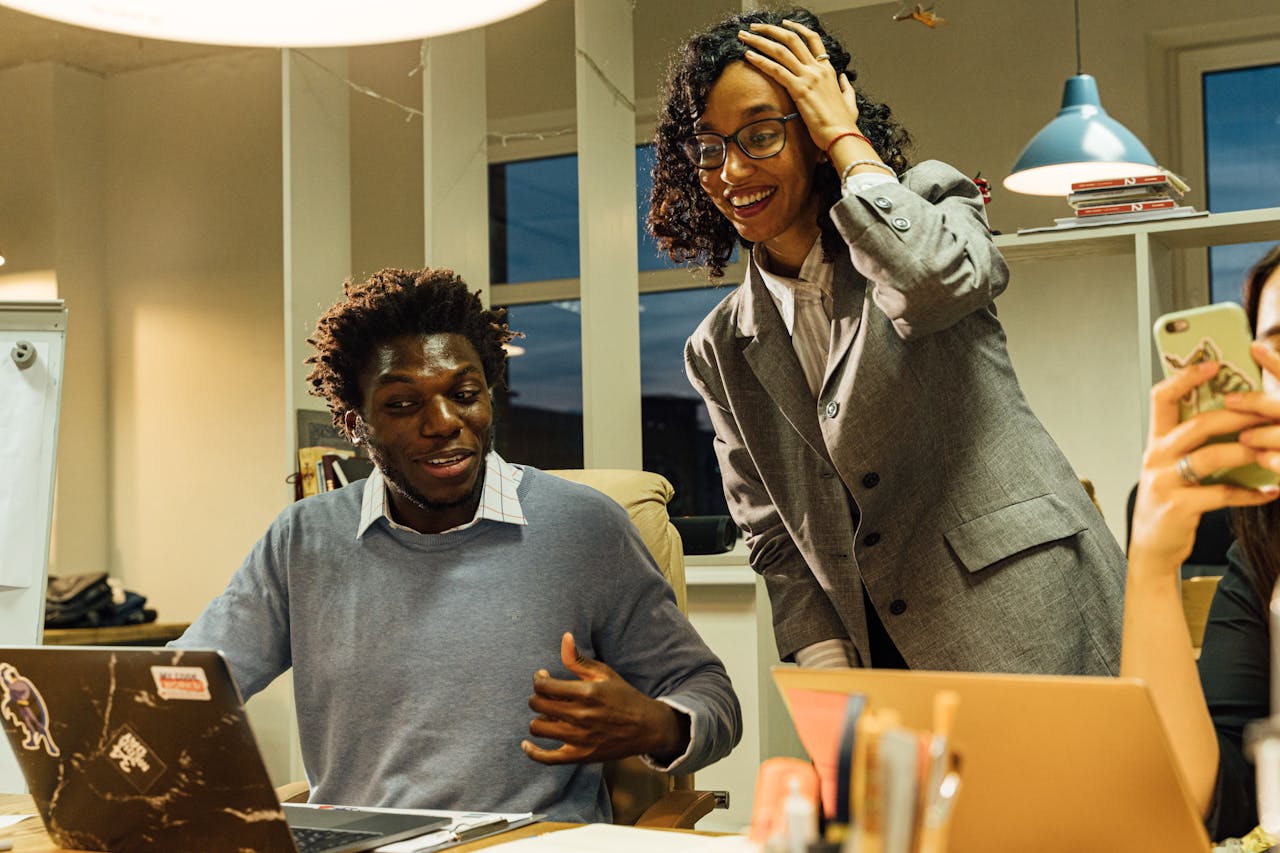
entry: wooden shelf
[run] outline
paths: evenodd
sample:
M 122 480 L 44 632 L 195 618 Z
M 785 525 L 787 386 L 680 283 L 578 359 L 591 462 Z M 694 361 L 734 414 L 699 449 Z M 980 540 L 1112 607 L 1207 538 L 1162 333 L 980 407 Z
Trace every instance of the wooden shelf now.
M 1220 245 L 1280 240 L 1280 207 L 1208 215 L 1181 219 L 1168 219 L 1155 221 L 1032 233 L 1024 235 L 1000 235 L 994 241 L 1008 261 L 1037 260 L 1098 255 L 1113 255 L 1134 251 L 1136 238 L 1141 234 L 1169 248 L 1190 248 Z
M 112 627 L 87 628 L 46 629 L 43 634 L 43 645 L 118 646 L 160 646 L 181 636 L 188 627 L 188 623 L 152 623 Z

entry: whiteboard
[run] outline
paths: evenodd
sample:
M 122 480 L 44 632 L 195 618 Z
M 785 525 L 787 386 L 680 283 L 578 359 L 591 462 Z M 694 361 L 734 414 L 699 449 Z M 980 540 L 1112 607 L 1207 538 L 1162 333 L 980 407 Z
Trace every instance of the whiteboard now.
M 0 644 L 36 644 L 41 643 L 52 515 L 58 420 L 61 394 L 67 313 L 61 300 L 34 302 L 0 302 Z M 6 742 L 0 748 L 0 792 L 26 792 L 22 776 Z

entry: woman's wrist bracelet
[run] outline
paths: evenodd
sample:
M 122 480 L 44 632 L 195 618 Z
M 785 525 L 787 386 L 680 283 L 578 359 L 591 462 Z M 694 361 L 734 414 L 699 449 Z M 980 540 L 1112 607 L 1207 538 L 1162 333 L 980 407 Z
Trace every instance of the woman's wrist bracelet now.
M 827 145 L 825 152 L 829 160 L 831 156 L 831 151 L 835 144 L 843 138 L 850 137 L 861 139 L 874 149 L 874 146 L 866 136 L 856 131 L 848 131 L 839 134 Z
M 864 159 L 854 161 L 845 167 L 842 173 L 841 178 L 842 183 L 848 179 L 853 169 L 858 166 L 871 166 L 886 170 L 892 175 L 897 178 L 897 174 L 893 168 L 879 161 Z

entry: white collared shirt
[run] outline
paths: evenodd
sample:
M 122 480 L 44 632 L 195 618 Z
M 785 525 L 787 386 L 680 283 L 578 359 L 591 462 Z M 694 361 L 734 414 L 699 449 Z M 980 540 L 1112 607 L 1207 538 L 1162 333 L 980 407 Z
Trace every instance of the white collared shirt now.
M 485 519 L 522 526 L 528 525 L 516 494 L 524 472 L 523 467 L 504 461 L 495 450 L 487 453 L 482 495 L 475 516 L 469 521 L 442 532 L 447 533 L 466 529 Z M 360 521 L 355 537 L 360 539 L 369 527 L 380 518 L 385 518 L 393 529 L 426 535 L 396 522 L 392 517 L 386 480 L 376 466 L 365 484 Z
M 793 333 L 795 312 L 793 291 L 786 281 L 786 277 L 778 276 L 768 271 L 763 246 L 757 243 L 753 248 L 753 257 L 762 275 L 762 279 L 777 308 L 789 335 Z M 832 290 L 832 269 L 830 264 L 823 263 L 819 237 L 811 249 L 796 278 L 818 286 L 829 300 Z M 842 186 L 842 194 L 846 197 L 878 185 L 898 182 L 897 178 L 886 173 L 870 172 L 851 175 Z

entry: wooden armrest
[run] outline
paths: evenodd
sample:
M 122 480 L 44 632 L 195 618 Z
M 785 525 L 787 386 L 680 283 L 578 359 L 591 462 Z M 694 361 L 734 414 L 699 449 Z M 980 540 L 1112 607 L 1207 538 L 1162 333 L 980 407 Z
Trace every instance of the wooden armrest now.
M 277 797 L 281 803 L 306 803 L 309 797 L 309 784 L 304 780 L 291 782 L 276 788 Z
M 673 791 L 665 794 L 642 814 L 635 824 L 636 827 L 693 829 L 697 821 L 711 812 L 716 804 L 716 798 L 713 792 L 692 790 L 693 791 Z

